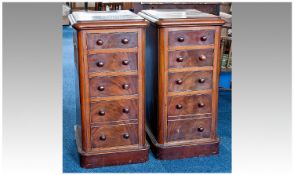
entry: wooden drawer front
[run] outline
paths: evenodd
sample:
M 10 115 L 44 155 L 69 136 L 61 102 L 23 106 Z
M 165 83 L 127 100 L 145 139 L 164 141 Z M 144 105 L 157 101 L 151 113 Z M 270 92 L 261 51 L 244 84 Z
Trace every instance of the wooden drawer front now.
M 203 118 L 201 119 L 196 119 L 180 120 L 168 121 L 168 132 L 167 137 L 168 141 L 177 141 L 195 139 L 209 138 L 210 137 L 211 123 L 211 118 Z
M 178 96 L 173 96 L 168 98 L 168 116 L 174 116 L 192 114 L 200 114 L 211 113 L 211 95 L 209 94 L 200 94 L 202 95 L 198 95 Z
M 110 147 L 121 146 L 138 144 L 138 125 L 136 124 L 125 124 L 123 125 L 107 125 L 99 127 L 91 127 L 91 143 L 93 148 Z
M 132 53 L 116 53 L 102 54 L 98 54 L 88 55 L 88 65 L 89 73 L 100 72 L 105 72 L 124 71 L 137 70 L 137 53 L 130 52 Z
M 169 73 L 169 84 L 168 89 L 169 87 L 169 92 L 180 91 L 189 91 L 202 90 L 211 89 L 212 87 L 212 71 L 196 71 L 192 72 L 183 72 L 173 73 Z
M 106 101 L 102 101 L 96 102 L 91 104 L 90 110 L 91 120 L 92 123 L 99 122 L 104 122 L 119 121 L 124 120 L 137 119 L 138 115 L 138 100 L 136 99 L 132 99 L 130 100 L 122 100 Z
M 169 46 L 177 46 L 196 45 L 207 45 L 214 44 L 214 39 L 215 31 L 213 30 L 190 30 L 186 31 L 170 31 L 168 34 L 168 40 Z
M 201 49 L 197 50 L 192 50 L 174 51 L 170 51 L 169 54 L 169 60 L 168 58 L 169 64 L 169 68 L 176 68 L 193 67 L 212 66 L 213 66 L 213 62 L 214 50 L 212 49 Z
M 130 95 L 137 94 L 138 92 L 138 84 L 137 75 L 132 75 L 130 76 L 115 76 L 95 77 L 90 79 L 90 96 L 93 97 L 118 96 L 123 95 Z
M 87 37 L 87 46 L 88 50 L 100 49 L 117 48 L 133 48 L 137 47 L 138 37 L 136 32 L 127 32 L 123 33 L 98 33 L 88 34 Z

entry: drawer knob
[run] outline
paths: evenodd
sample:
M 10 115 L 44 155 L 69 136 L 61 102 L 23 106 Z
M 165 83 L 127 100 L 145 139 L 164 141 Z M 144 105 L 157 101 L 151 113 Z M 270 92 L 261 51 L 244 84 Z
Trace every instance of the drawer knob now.
M 125 60 L 121 62 L 123 63 L 121 64 L 125 65 L 129 65 L 129 61 L 127 60 Z
M 201 78 L 197 81 L 200 83 L 204 83 L 205 81 L 205 79 L 203 78 Z
M 206 56 L 204 55 L 200 55 L 199 58 L 200 61 L 206 60 Z
M 99 111 L 99 115 L 102 116 L 103 116 L 105 115 L 105 111 L 101 111 L 103 110 Z
M 124 38 L 124 40 L 123 38 L 121 42 L 124 44 L 128 44 L 129 42 L 130 41 L 126 38 Z
M 123 138 L 126 139 L 130 138 L 129 137 L 129 135 L 130 134 L 127 133 L 123 134 Z
M 199 103 L 198 104 L 199 107 L 204 107 L 205 105 L 205 104 L 201 102 Z
M 106 140 L 106 136 L 105 135 L 101 135 L 100 138 L 100 140 L 105 141 Z
M 184 82 L 182 80 L 176 80 L 176 84 L 180 85 Z
M 127 84 L 123 84 L 122 88 L 123 86 L 123 89 L 127 89 L 125 90 L 129 89 L 129 85 Z
M 99 39 L 98 41 L 97 39 L 97 43 L 96 41 L 97 45 L 103 45 L 103 41 Z
M 100 91 L 104 91 L 105 90 L 104 86 L 99 86 L 98 89 Z
M 204 130 L 204 128 L 203 127 L 199 127 L 198 130 L 199 132 L 203 132 Z
M 183 62 L 184 58 L 183 60 L 183 57 L 177 57 L 176 61 L 177 59 L 177 62 Z
M 176 107 L 178 109 L 182 109 L 183 106 L 181 104 L 177 104 Z
M 201 41 L 206 41 L 207 39 L 207 37 L 206 36 L 202 36 L 201 39 Z
M 127 108 L 123 108 L 123 113 L 129 113 L 129 109 Z
M 96 65 L 99 67 L 103 67 L 104 65 L 104 63 L 102 62 L 98 62 Z
M 178 37 L 178 41 L 181 42 L 185 41 L 184 40 L 184 38 L 182 37 Z

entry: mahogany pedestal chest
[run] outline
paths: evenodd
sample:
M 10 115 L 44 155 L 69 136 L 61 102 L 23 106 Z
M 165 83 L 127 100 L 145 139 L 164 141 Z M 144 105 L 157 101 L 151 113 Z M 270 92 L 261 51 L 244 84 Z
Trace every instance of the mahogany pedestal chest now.
M 149 146 L 145 138 L 145 111 L 144 100 L 145 96 L 144 83 L 144 60 L 145 38 L 145 29 L 148 24 L 147 20 L 129 11 L 123 10 L 119 11 L 99 12 L 75 12 L 68 16 L 75 31 L 74 40 L 76 69 L 79 77 L 76 86 L 80 96 L 78 100 L 80 102 L 77 106 L 77 119 L 78 123 L 75 128 L 76 134 L 76 140 L 80 157 L 80 166 L 87 168 L 92 168 L 101 166 L 116 165 L 132 163 L 144 162 L 148 160 L 148 154 Z
M 219 139 L 216 132 L 217 123 L 218 91 L 218 82 L 220 66 L 220 37 L 221 25 L 225 22 L 218 17 L 195 10 L 181 10 L 183 9 L 163 10 L 142 10 L 139 15 L 149 20 L 151 25 L 147 28 L 146 45 L 146 60 L 150 63 L 146 64 L 146 79 L 153 79 L 146 84 L 146 131 L 152 150 L 158 159 L 175 159 L 213 154 L 218 154 Z

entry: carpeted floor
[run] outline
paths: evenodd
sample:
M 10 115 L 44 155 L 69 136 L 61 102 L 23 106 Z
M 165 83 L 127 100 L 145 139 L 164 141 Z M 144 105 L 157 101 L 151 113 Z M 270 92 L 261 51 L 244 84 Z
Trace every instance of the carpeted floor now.
M 205 157 L 190 158 L 178 160 L 161 161 L 154 158 L 153 154 L 149 151 L 149 160 L 145 163 L 116 166 L 91 169 L 84 169 L 79 166 L 79 158 L 78 156 L 74 138 L 75 110 L 75 99 L 76 101 L 74 83 L 74 71 L 73 46 L 72 39 L 73 29 L 67 26 L 63 27 L 63 173 L 77 172 L 86 173 L 103 172 L 138 173 L 153 173 L 170 173 L 175 172 L 179 173 L 198 172 L 206 172 L 227 173 L 231 172 L 231 91 L 220 91 L 219 100 L 218 134 L 220 138 L 220 153 L 217 155 Z

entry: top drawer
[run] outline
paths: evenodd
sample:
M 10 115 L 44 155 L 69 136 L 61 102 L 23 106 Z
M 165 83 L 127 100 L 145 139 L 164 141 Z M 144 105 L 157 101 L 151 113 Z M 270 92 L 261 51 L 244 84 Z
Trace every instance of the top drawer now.
M 168 34 L 168 40 L 169 46 L 177 46 L 196 45 L 209 45 L 214 43 L 214 40 L 215 30 L 190 30 L 184 31 L 184 30 L 182 31 L 170 31 Z
M 91 33 L 87 35 L 87 46 L 88 50 L 99 49 L 119 48 L 133 48 L 137 47 L 138 43 L 137 44 L 138 37 L 136 32 L 121 32 L 119 33 Z

